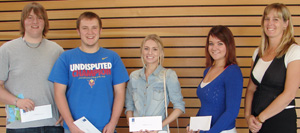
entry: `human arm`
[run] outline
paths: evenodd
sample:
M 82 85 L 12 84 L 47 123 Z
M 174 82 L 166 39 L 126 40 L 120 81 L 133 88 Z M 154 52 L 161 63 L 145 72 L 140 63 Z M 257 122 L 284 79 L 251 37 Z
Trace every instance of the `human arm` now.
M 17 107 L 26 111 L 34 110 L 35 105 L 33 101 L 32 100 L 27 98 L 21 99 L 17 98 L 17 96 L 8 90 L 11 88 L 5 88 L 5 82 L 9 80 L 9 78 L 12 78 L 8 75 L 10 75 L 12 64 L 16 64 L 17 63 L 12 63 L 11 56 L 15 54 L 8 52 L 9 51 L 7 46 L 9 45 L 11 46 L 10 44 L 6 44 L 0 47 L 0 101 L 5 104 L 18 106 Z M 22 70 L 18 70 L 20 69 L 14 71 L 19 71 L 17 72 L 22 73 Z M 14 89 L 18 89 L 22 90 L 22 88 L 16 88 Z M 20 84 L 22 83 L 17 83 Z M 16 69 L 15 67 L 14 69 Z
M 104 127 L 103 132 L 104 133 L 113 133 L 120 117 L 122 111 L 124 106 L 125 96 L 125 84 L 127 83 L 123 82 L 125 83 L 119 83 L 121 84 L 114 85 L 114 100 L 112 112 L 112 115 L 109 123 Z
M 250 77 L 248 84 L 248 85 L 245 96 L 245 108 L 244 112 L 245 114 L 245 118 L 247 122 L 249 129 L 253 132 L 257 132 L 261 129 L 262 125 L 256 118 L 256 117 L 251 114 L 252 106 L 252 104 L 254 93 L 256 90 L 256 86 L 251 79 Z
M 54 91 L 55 101 L 59 111 L 64 120 L 68 126 L 71 133 L 85 133 L 79 129 L 73 122 L 74 122 L 74 120 L 71 114 L 68 103 L 66 97 L 66 92 L 67 86 L 63 84 L 57 83 L 55 81 L 54 86 Z
M 60 115 L 58 120 L 57 121 L 55 125 L 59 125 L 59 123 L 62 127 L 63 125 L 63 119 L 61 115 Z
M 232 65 L 227 67 L 224 71 L 224 79 L 225 99 L 225 105 L 224 112 L 222 113 L 208 132 L 214 133 L 223 131 L 224 130 L 231 124 L 235 122 L 235 120 L 238 115 L 240 107 L 242 93 L 243 87 L 243 79 L 242 74 L 239 67 L 236 65 Z
M 4 88 L 4 81 L 2 80 L 0 80 L 0 101 L 4 103 L 4 104 L 15 105 L 19 108 L 25 110 L 26 112 L 29 111 L 34 110 L 35 105 L 33 101 L 32 100 L 27 98 L 23 99 L 20 99 L 15 96 L 9 92 L 9 91 Z
M 132 94 L 132 90 L 131 92 L 132 88 L 132 80 L 129 80 L 128 85 L 127 83 L 126 93 L 125 102 L 125 106 L 126 110 L 125 111 L 127 122 L 128 126 L 129 124 L 129 118 L 132 117 L 133 117 L 134 105 L 133 97 Z
M 11 55 L 8 51 L 6 46 L 9 44 L 7 44 L 0 47 L 0 101 L 5 104 L 18 106 L 20 108 L 25 110 L 26 111 L 33 110 L 35 105 L 33 101 L 29 99 L 17 99 L 17 98 L 14 94 L 9 91 L 9 88 L 5 88 L 5 86 L 4 86 L 6 81 L 9 80 L 10 76 L 9 75 L 11 71 L 10 69 L 11 64 L 10 63 L 12 62 L 10 58 L 9 58 Z M 23 88 L 17 88 L 21 90 Z
M 258 115 L 259 119 L 263 122 L 279 113 L 287 107 L 291 101 L 295 98 L 297 90 L 298 90 L 300 83 L 300 60 L 296 60 L 291 62 L 290 62 L 287 67 L 286 77 L 284 91 L 277 97 L 274 100 L 269 106 Z
M 185 104 L 183 100 L 183 97 L 181 93 L 181 87 L 179 82 L 178 79 L 177 75 L 175 71 L 169 69 L 166 73 L 166 82 L 167 96 L 173 104 L 173 109 L 174 109 L 170 115 L 164 120 L 163 119 L 162 125 L 163 127 L 167 125 L 176 119 L 182 114 L 185 112 Z
M 129 126 L 129 118 L 132 117 L 133 117 L 133 111 L 127 111 L 126 114 L 127 123 Z
M 134 117 L 134 113 L 135 107 L 133 97 L 133 91 L 132 93 L 133 87 L 132 85 L 133 79 L 131 74 L 129 82 L 127 84 L 126 92 L 125 103 L 125 107 L 126 109 L 125 112 L 128 126 L 129 124 L 129 119 L 130 117 Z M 145 131 L 139 130 L 141 131 L 133 132 L 134 133 L 145 133 Z
M 262 125 L 256 118 L 254 118 L 256 117 L 251 114 L 252 106 L 253 97 L 257 87 L 254 83 L 251 78 L 251 75 L 248 82 L 247 90 L 246 88 L 245 101 L 245 107 L 244 112 L 245 118 L 247 122 L 249 128 L 252 132 L 259 131 Z M 253 62 L 250 64 L 252 64 L 251 67 L 252 65 L 251 69 L 253 69 Z
M 163 127 L 170 123 L 180 116 L 182 113 L 183 115 L 183 111 L 179 109 L 174 109 L 170 115 L 164 120 L 163 119 L 162 125 Z

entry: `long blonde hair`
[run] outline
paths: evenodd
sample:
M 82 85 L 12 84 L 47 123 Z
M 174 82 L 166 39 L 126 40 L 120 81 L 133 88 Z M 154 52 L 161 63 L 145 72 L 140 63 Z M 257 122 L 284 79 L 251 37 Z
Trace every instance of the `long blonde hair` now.
M 160 54 L 159 59 L 159 65 L 162 65 L 164 58 L 164 47 L 162 42 L 159 36 L 155 34 L 149 34 L 151 35 L 147 35 L 142 42 L 140 49 L 141 59 L 144 67 L 146 67 L 146 65 L 143 58 L 142 53 L 144 46 L 144 45 L 148 40 L 152 40 L 152 41 L 156 42 L 156 43 L 158 46 Z
M 273 10 L 276 12 L 277 12 L 278 17 L 284 21 L 285 22 L 289 21 L 288 22 L 288 25 L 284 31 L 280 42 L 279 45 L 276 50 L 276 57 L 279 58 L 283 56 L 287 51 L 290 46 L 294 43 L 296 43 L 294 37 L 294 32 L 291 17 L 290 11 L 288 9 L 284 4 L 280 3 L 274 3 L 269 5 L 264 9 L 264 13 L 261 21 L 262 35 L 261 43 L 259 49 L 259 55 L 261 58 L 264 54 L 264 52 L 269 46 L 269 39 L 267 35 L 265 34 L 264 29 L 264 20 L 267 15 Z

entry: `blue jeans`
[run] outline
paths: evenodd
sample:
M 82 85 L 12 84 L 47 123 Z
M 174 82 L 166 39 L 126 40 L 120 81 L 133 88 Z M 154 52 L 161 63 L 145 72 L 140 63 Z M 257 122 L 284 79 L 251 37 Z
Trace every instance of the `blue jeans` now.
M 59 126 L 46 126 L 42 127 L 36 127 L 30 128 L 14 129 L 6 129 L 6 133 L 64 133 L 64 131 L 63 127 Z

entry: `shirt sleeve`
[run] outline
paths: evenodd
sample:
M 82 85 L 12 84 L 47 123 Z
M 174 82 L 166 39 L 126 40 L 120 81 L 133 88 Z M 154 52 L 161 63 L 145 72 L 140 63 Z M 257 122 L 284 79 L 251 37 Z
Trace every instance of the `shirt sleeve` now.
M 112 74 L 113 78 L 113 85 L 115 85 L 126 82 L 130 79 L 129 78 L 128 73 L 120 57 L 116 52 L 114 55 L 114 61 Z
M 132 84 L 132 77 L 130 77 L 130 79 L 127 85 L 126 92 L 125 102 L 125 106 L 126 110 L 125 109 L 125 113 L 126 115 L 127 111 L 134 111 L 134 104 L 132 92 L 133 87 Z
M 255 61 L 256 57 L 258 54 L 258 52 L 259 48 L 256 48 L 252 56 L 253 63 Z
M 48 78 L 49 81 L 58 83 L 66 85 L 68 85 L 69 77 L 69 66 L 67 64 L 66 54 L 63 53 L 56 61 L 52 69 Z
M 285 65 L 287 68 L 287 65 L 291 62 L 296 60 L 300 60 L 300 46 L 296 44 L 292 44 L 294 45 L 291 45 L 286 54 L 285 59 Z
M 5 51 L 5 47 L 4 45 L 0 47 L 0 80 L 5 81 L 6 81 L 8 77 L 9 67 L 9 63 L 8 54 L 6 50 Z
M 179 82 L 178 79 L 176 72 L 172 70 L 168 69 L 167 72 L 166 81 L 166 85 L 168 93 L 169 98 L 173 105 L 173 109 L 179 109 L 185 113 L 185 102 L 183 101 L 183 97 L 181 93 L 181 87 Z
M 226 73 L 227 77 L 225 80 L 226 101 L 226 106 L 225 111 L 219 118 L 213 126 L 208 132 L 211 133 L 215 133 L 220 132 L 226 128 L 230 124 L 234 122 L 238 115 L 240 107 L 242 93 L 243 87 L 243 79 L 242 74 L 240 68 L 236 65 L 232 65 Z

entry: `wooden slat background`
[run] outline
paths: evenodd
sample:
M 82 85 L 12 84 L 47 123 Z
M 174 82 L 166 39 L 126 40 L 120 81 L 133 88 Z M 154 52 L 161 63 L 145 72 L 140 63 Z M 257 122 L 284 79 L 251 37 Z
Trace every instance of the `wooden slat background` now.
M 144 37 L 149 34 L 155 33 L 162 37 L 165 47 L 165 59 L 164 66 L 172 69 L 177 72 L 182 88 L 182 92 L 186 106 L 186 113 L 179 117 L 179 121 L 180 133 L 185 132 L 185 128 L 189 121 L 189 116 L 195 116 L 198 110 L 201 105 L 195 92 L 198 85 L 203 76 L 203 72 L 205 68 L 205 58 L 204 49 L 206 36 L 211 27 L 215 25 L 226 25 L 231 29 L 235 37 L 237 52 L 238 62 L 243 74 L 244 80 L 244 88 L 240 112 L 237 119 L 236 125 L 239 133 L 247 133 L 248 131 L 246 122 L 244 118 L 244 97 L 245 91 L 249 78 L 251 59 L 252 53 L 259 44 L 261 31 L 260 24 L 261 16 L 266 5 L 275 2 L 284 2 L 290 9 L 295 30 L 295 35 L 297 42 L 300 42 L 300 0 L 253 0 L 249 1 L 243 0 L 216 0 L 210 1 L 188 0 L 171 0 L 173 1 L 147 0 L 71 0 L 63 1 L 46 0 L 39 1 L 47 10 L 50 22 L 50 30 L 46 38 L 55 41 L 67 50 L 80 46 L 80 39 L 76 32 L 75 22 L 77 17 L 84 11 L 92 11 L 100 15 L 102 18 L 104 28 L 100 40 L 100 46 L 116 51 L 120 55 L 129 73 L 142 67 L 139 55 L 139 46 Z M 21 9 L 28 3 L 24 0 L 0 0 L 0 46 L 5 42 L 19 37 L 19 24 Z M 117 129 L 121 133 L 128 133 L 128 127 L 124 114 L 122 114 Z M 0 132 L 5 132 L 5 115 L 4 104 L 0 104 Z M 296 96 L 297 114 L 300 114 L 300 91 Z M 171 125 L 171 131 L 176 132 L 176 124 L 174 121 Z M 172 112 L 172 103 L 169 107 L 169 112 Z M 298 130 L 300 133 L 300 122 L 298 122 Z

